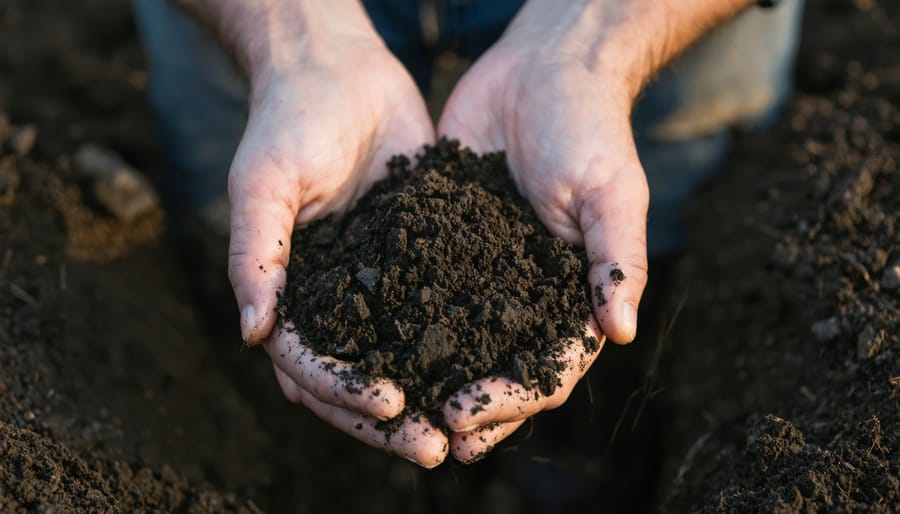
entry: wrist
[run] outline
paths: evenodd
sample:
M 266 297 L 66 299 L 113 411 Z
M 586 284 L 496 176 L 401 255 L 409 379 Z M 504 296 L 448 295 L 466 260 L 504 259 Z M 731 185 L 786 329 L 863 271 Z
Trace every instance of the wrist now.
M 632 103 L 644 87 L 660 69 L 708 30 L 753 4 L 755 0 L 574 0 L 570 2 L 559 2 L 555 0 L 529 0 L 521 10 L 503 37 L 511 42 L 510 48 L 533 48 L 536 58 L 574 64 L 583 68 L 586 74 Z
M 341 59 L 339 49 L 351 45 L 371 45 L 380 47 L 384 45 L 358 0 L 308 0 L 301 2 L 269 2 L 263 13 L 252 22 L 246 36 L 234 40 L 243 47 L 236 50 L 238 61 L 250 82 L 252 90 L 264 89 L 265 85 L 279 77 L 301 73 L 315 67 L 327 66 L 329 62 L 336 63 Z
M 359 0 L 168 0 L 188 12 L 213 31 L 247 78 L 253 88 L 258 88 L 259 82 L 268 82 L 272 77 L 303 69 L 327 58 L 330 50 L 336 45 L 356 44 L 360 41 L 383 45 Z

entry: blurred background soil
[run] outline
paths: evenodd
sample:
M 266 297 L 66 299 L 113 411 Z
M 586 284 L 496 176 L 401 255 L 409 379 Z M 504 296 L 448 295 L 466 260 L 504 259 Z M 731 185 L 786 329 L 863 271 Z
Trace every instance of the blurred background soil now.
M 797 72 L 798 90 L 778 128 L 765 134 L 740 134 L 730 166 L 697 201 L 692 251 L 675 269 L 665 307 L 646 313 L 640 340 L 628 348 L 607 347 L 591 374 L 594 387 L 578 386 L 567 412 L 542 415 L 484 462 L 465 468 L 451 462 L 430 473 L 354 442 L 282 398 L 263 352 L 241 349 L 234 309 L 211 306 L 191 285 L 201 270 L 185 269 L 158 206 L 127 222 L 114 217 L 97 199 L 89 181 L 74 165 L 74 153 L 87 142 L 110 148 L 158 183 L 163 170 L 145 97 L 147 73 L 127 1 L 5 0 L 0 11 L 0 512 L 110 511 L 253 512 L 516 512 L 544 510 L 527 484 L 571 473 L 594 480 L 593 501 L 570 508 L 574 512 L 700 511 L 719 512 L 900 511 L 900 177 L 900 5 L 887 0 L 823 0 L 807 2 L 806 29 Z M 622 363 L 630 363 L 638 380 L 615 380 Z M 581 448 L 573 433 L 595 443 Z

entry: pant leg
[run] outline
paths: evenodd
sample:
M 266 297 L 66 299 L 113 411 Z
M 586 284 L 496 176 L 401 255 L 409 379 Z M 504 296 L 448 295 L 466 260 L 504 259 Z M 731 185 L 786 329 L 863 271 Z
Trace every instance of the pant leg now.
M 363 3 L 372 22 L 392 53 L 401 61 L 413 77 L 422 93 L 427 92 L 430 86 L 432 65 L 431 56 L 426 46 L 421 26 L 418 2 L 410 0 L 364 0 Z
M 226 190 L 227 173 L 246 121 L 247 86 L 231 62 L 213 39 L 188 16 L 162 0 L 132 0 L 139 33 L 143 41 L 150 68 L 149 99 L 156 118 L 158 141 L 165 155 L 168 168 L 163 192 L 169 206 L 173 229 L 180 231 L 186 223 L 185 210 L 202 208 L 223 195 Z
M 440 47 L 472 61 L 476 59 L 498 40 L 510 22 L 524 4 L 526 0 L 435 0 L 439 25 Z

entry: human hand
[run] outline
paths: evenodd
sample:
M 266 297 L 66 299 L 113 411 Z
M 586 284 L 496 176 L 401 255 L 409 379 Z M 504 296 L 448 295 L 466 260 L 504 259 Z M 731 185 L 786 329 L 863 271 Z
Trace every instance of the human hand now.
M 402 391 L 389 382 L 379 381 L 359 393 L 339 377 L 350 365 L 315 354 L 301 343 L 301 336 L 283 326 L 275 330 L 277 294 L 285 285 L 292 231 L 332 212 L 345 210 L 375 182 L 387 175 L 386 162 L 395 154 L 409 154 L 435 138 L 423 100 L 411 78 L 371 28 L 339 26 L 312 42 L 305 41 L 272 66 L 263 66 L 251 73 L 250 117 L 230 170 L 231 234 L 228 271 L 241 314 L 241 334 L 248 345 L 263 343 L 272 359 L 280 385 L 288 399 L 305 405 L 320 417 L 349 434 L 373 446 L 382 447 L 429 467 L 439 464 L 446 454 L 446 437 L 425 422 L 404 421 L 402 428 L 417 437 L 386 437 L 375 429 L 376 421 L 397 416 L 405 406 Z
M 467 463 L 479 460 L 499 442 L 514 432 L 530 417 L 542 411 L 557 408 L 566 401 L 577 383 L 585 374 L 601 351 L 604 341 L 594 321 L 589 321 L 584 336 L 596 338 L 597 345 L 586 344 L 582 338 L 572 338 L 564 342 L 564 351 L 554 358 L 563 363 L 563 368 L 559 375 L 559 385 L 551 396 L 544 396 L 537 387 L 527 386 L 507 378 L 487 377 L 466 385 L 445 402 L 442 412 L 451 432 L 449 440 L 451 453 L 458 460 Z M 487 405 L 481 399 L 486 395 L 491 399 Z
M 286 398 L 293 403 L 304 405 L 319 417 L 345 433 L 370 445 L 399 455 L 426 468 L 431 468 L 441 464 L 448 452 L 448 438 L 421 416 L 410 416 L 402 420 L 394 432 L 389 433 L 379 426 L 379 422 L 399 416 L 404 406 L 404 392 L 389 380 L 363 377 L 349 364 L 330 357 L 317 354 L 302 344 L 301 338 L 290 324 L 282 324 L 275 329 L 275 333 L 263 345 L 272 360 L 276 377 Z
M 594 317 L 588 327 L 602 342 L 604 336 L 617 343 L 629 343 L 636 335 L 638 304 L 647 280 L 646 219 L 649 197 L 646 179 L 636 150 L 629 118 L 633 100 L 640 86 L 631 76 L 613 67 L 592 66 L 580 57 L 586 43 L 568 38 L 569 26 L 553 14 L 566 10 L 553 3 L 551 9 L 536 13 L 527 4 L 502 39 L 466 72 L 449 98 L 437 131 L 457 139 L 477 152 L 504 150 L 514 180 L 521 194 L 530 201 L 543 223 L 556 235 L 572 243 L 585 245 L 589 263 L 588 278 L 591 287 Z M 569 342 L 566 356 L 567 368 L 562 377 L 563 384 L 550 399 L 523 393 L 523 386 L 501 381 L 479 384 L 499 393 L 511 386 L 514 394 L 500 396 L 475 415 L 451 407 L 449 401 L 443 411 L 452 430 L 451 451 L 460 460 L 470 460 L 513 431 L 527 416 L 562 404 L 597 353 L 586 354 L 578 343 Z M 468 396 L 460 392 L 452 399 L 465 407 Z

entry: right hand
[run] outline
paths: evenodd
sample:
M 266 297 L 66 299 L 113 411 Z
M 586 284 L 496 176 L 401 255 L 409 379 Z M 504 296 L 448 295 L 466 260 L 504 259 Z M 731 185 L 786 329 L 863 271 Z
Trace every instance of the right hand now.
M 447 454 L 447 437 L 424 421 L 405 420 L 401 426 L 404 437 L 389 437 L 374 428 L 378 421 L 399 415 L 404 405 L 403 391 L 385 380 L 358 394 L 351 394 L 333 372 L 350 365 L 341 362 L 330 372 L 322 368 L 323 358 L 302 345 L 299 336 L 280 326 L 275 332 L 277 295 L 285 286 L 292 231 L 332 212 L 346 210 L 375 182 L 387 176 L 386 161 L 395 154 L 411 154 L 434 139 L 433 126 L 417 86 L 373 30 L 349 30 L 341 26 L 326 38 L 298 46 L 289 63 L 282 62 L 252 76 L 249 119 L 230 171 L 231 234 L 228 271 L 241 314 L 241 334 L 248 345 L 263 343 L 272 359 L 280 385 L 289 399 L 302 404 L 336 427 L 373 446 L 383 447 L 429 468 L 438 465 Z

